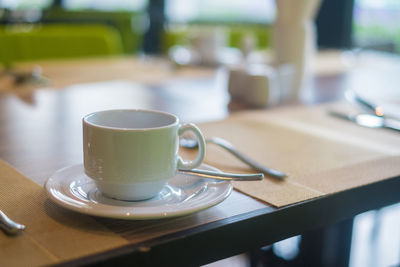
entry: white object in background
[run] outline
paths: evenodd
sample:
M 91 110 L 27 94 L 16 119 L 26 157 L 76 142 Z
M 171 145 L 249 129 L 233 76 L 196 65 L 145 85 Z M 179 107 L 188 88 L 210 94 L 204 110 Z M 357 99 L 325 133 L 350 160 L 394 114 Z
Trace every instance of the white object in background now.
M 227 74 L 228 80 L 227 84 L 229 95 L 230 93 L 231 101 L 237 102 L 241 102 L 244 98 L 246 93 L 245 87 L 247 76 L 247 71 L 245 66 L 243 65 L 233 65 L 227 67 Z
M 314 19 L 320 4 L 321 0 L 276 0 L 277 12 L 277 16 L 274 28 L 274 40 L 275 62 L 277 66 L 285 64 L 293 64 L 296 72 L 294 80 L 292 97 L 298 97 L 301 89 L 308 84 L 311 73 L 311 63 L 315 55 L 316 49 L 316 39 Z
M 248 62 L 250 54 L 254 51 L 255 51 L 255 39 L 253 35 L 245 35 L 242 41 L 241 47 L 242 57 L 245 62 Z
M 268 105 L 275 104 L 279 102 L 280 96 L 278 86 L 279 86 L 278 81 L 277 71 L 272 67 L 267 65 L 261 64 L 263 65 L 252 65 L 248 68 L 247 83 L 246 98 L 247 103 L 255 107 L 264 107 Z
M 297 96 L 295 88 L 295 84 L 296 72 L 295 68 L 293 64 L 284 64 L 277 67 L 277 71 L 279 87 L 279 98 L 282 102 L 293 99 Z
M 278 88 L 278 77 L 275 69 L 267 65 L 263 65 L 242 65 L 230 66 L 228 69 L 228 90 L 232 102 L 241 103 L 251 107 L 265 107 L 271 104 L 277 103 L 280 99 L 280 94 Z
M 224 29 L 217 27 L 206 27 L 202 28 L 198 28 L 193 30 L 194 32 L 191 38 L 192 51 L 194 55 L 195 60 L 201 64 L 210 65 L 214 65 L 219 63 L 219 55 L 225 46 L 226 42 L 226 34 Z

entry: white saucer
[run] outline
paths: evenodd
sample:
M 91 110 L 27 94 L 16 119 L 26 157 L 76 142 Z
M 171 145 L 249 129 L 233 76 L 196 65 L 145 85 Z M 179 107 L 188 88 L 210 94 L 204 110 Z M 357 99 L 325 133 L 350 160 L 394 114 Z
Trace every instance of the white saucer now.
M 51 176 L 46 183 L 45 188 L 50 199 L 61 206 L 71 210 L 90 215 L 113 218 L 138 220 L 151 219 L 158 219 L 184 215 L 196 212 L 218 204 L 229 196 L 232 190 L 232 186 L 230 182 L 226 181 L 216 181 L 180 173 L 170 180 L 161 192 L 155 197 L 151 199 L 143 201 L 123 201 L 110 198 L 103 195 L 98 190 L 93 180 L 84 173 L 83 165 L 79 164 L 64 168 L 58 171 Z M 200 169 L 220 171 L 213 167 L 203 164 Z

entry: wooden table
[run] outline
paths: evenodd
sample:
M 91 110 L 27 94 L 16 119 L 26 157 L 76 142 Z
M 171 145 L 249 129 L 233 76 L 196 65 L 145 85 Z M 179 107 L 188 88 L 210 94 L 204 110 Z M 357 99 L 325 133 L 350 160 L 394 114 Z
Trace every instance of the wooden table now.
M 231 112 L 227 107 L 229 97 L 220 76 L 220 70 L 194 67 L 178 68 L 159 59 L 113 58 L 107 59 L 93 59 L 59 62 L 38 62 L 50 82 L 37 88 L 5 85 L 0 92 L 0 157 L 40 185 L 56 170 L 82 161 L 81 136 L 81 119 L 83 115 L 99 109 L 120 108 L 146 108 L 163 110 L 176 114 L 184 121 L 198 122 L 222 119 Z M 66 264 L 95 264 L 125 263 L 132 261 L 139 266 L 143 264 L 156 265 L 200 265 L 261 247 L 286 238 L 348 219 L 362 212 L 374 209 L 400 201 L 400 177 L 277 209 L 235 191 L 227 200 L 217 206 L 193 215 L 157 221 L 143 222 L 131 222 L 97 219 L 112 230 L 117 232 L 128 240 L 130 244 L 123 248 L 80 259 Z M 349 68 L 349 59 L 342 61 L 337 52 L 321 54 L 318 59 L 314 84 L 310 89 L 301 103 L 310 104 L 342 99 L 342 93 L 350 86 L 348 82 L 354 74 L 354 68 Z M 367 59 L 377 57 L 373 54 L 358 61 L 356 70 L 371 69 L 377 61 Z M 378 56 L 383 63 L 392 64 L 392 59 L 384 56 Z M 362 200 L 358 206 L 346 205 L 354 199 Z M 319 213 L 318 220 L 301 214 Z M 29 69 L 33 64 L 26 64 L 18 69 Z M 384 74 L 380 73 L 377 79 L 384 79 Z

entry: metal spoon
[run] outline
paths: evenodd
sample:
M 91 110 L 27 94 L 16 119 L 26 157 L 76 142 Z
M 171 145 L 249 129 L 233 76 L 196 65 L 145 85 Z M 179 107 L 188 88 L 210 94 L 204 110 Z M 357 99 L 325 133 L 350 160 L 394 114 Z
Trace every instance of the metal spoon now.
M 195 169 L 187 170 L 181 169 L 178 171 L 193 175 L 198 176 L 205 178 L 221 180 L 240 181 L 253 181 L 262 180 L 264 177 L 263 173 L 249 174 L 236 174 L 230 173 L 216 172 L 204 170 Z
M 25 226 L 21 224 L 15 222 L 8 217 L 5 213 L 0 210 L 0 228 L 2 228 L 6 233 L 10 235 L 14 235 L 19 233 L 23 231 L 25 228 Z
M 339 118 L 354 122 L 359 125 L 362 126 L 372 128 L 385 128 L 397 131 L 400 131 L 400 121 L 393 119 L 386 118 L 379 116 L 378 116 L 371 114 L 365 114 L 361 113 L 357 114 L 350 114 L 352 113 L 347 114 L 331 110 L 327 112 L 333 116 Z
M 215 137 L 210 138 L 206 138 L 206 142 L 215 144 L 223 148 L 234 155 L 240 160 L 248 165 L 254 169 L 254 170 L 259 171 L 275 178 L 280 179 L 287 177 L 287 174 L 264 166 L 245 155 L 241 152 L 236 149 L 232 144 L 225 140 L 221 138 Z M 197 142 L 195 139 L 187 138 L 180 138 L 180 146 L 187 148 L 197 148 Z
M 360 106 L 364 109 L 369 112 L 372 112 L 378 116 L 383 116 L 383 112 L 381 107 L 375 105 L 369 101 L 362 97 L 353 90 L 347 90 L 345 93 L 345 98 L 352 104 L 356 104 L 354 105 Z

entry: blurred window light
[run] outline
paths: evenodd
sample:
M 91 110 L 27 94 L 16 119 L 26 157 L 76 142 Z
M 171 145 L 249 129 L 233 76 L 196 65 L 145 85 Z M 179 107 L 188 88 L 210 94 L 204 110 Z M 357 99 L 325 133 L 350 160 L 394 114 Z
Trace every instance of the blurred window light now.
M 277 242 L 273 244 L 273 251 L 275 255 L 285 260 L 289 261 L 295 259 L 298 255 L 300 251 L 299 247 L 300 245 L 301 240 L 301 236 L 296 236 Z
M 357 215 L 354 220 L 352 238 L 349 267 L 372 267 L 379 266 L 383 267 L 400 266 L 400 203 L 382 208 L 379 210 L 373 210 Z
M 355 0 L 354 11 L 354 17 L 353 28 L 354 32 L 353 37 L 353 42 L 356 47 L 371 49 L 382 50 L 392 52 L 400 53 L 400 0 Z
M 53 0 L 0 0 L 0 8 L 4 8 L 12 10 L 37 9 L 43 9 L 48 7 L 52 4 Z
M 275 0 L 185 0 L 166 0 L 166 17 L 171 22 L 179 23 L 194 22 L 229 22 L 270 24 L 275 20 Z
M 148 0 L 63 0 L 62 3 L 63 8 L 71 10 L 80 10 L 85 9 L 85 10 L 89 9 L 93 10 L 110 11 L 134 11 L 143 10 L 147 7 Z

